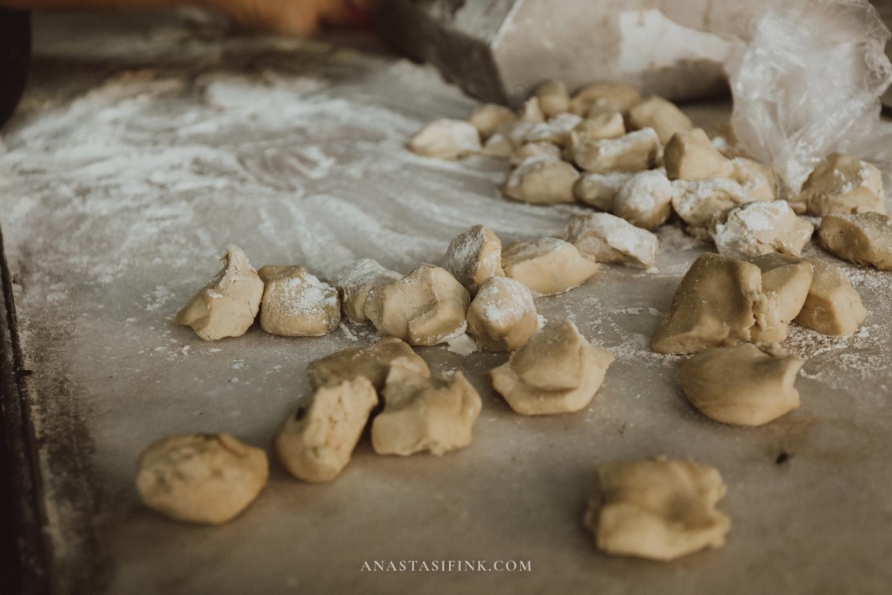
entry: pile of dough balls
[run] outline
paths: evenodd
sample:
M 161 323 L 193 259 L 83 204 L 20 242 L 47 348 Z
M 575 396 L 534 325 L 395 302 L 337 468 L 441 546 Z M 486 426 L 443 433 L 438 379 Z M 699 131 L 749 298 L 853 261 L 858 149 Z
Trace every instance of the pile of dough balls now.
M 354 324 L 371 324 L 383 338 L 373 345 L 348 348 L 310 363 L 307 371 L 314 393 L 284 419 L 272 440 L 273 457 L 294 477 L 313 484 L 333 481 L 349 464 L 356 445 L 367 435 L 378 455 L 444 454 L 470 445 L 482 398 L 461 372 L 434 375 L 412 346 L 437 346 L 468 334 L 481 350 L 511 354 L 486 375 L 490 385 L 517 414 L 531 416 L 573 413 L 590 407 L 615 356 L 584 338 L 571 319 L 541 320 L 534 300 L 564 293 L 592 280 L 602 264 L 618 264 L 649 270 L 656 266 L 659 248 L 656 230 L 672 222 L 716 249 L 697 258 L 678 285 L 670 307 L 651 344 L 655 353 L 688 355 L 680 365 L 679 387 L 693 407 L 716 422 L 739 427 L 767 424 L 801 406 L 795 380 L 804 361 L 781 347 L 792 322 L 826 335 L 851 335 L 868 314 L 844 270 L 823 259 L 802 257 L 816 230 L 821 247 L 845 261 L 892 271 L 892 222 L 885 212 L 881 174 L 875 166 L 843 154 L 833 154 L 817 165 L 797 194 L 786 192 L 771 167 L 732 152 L 724 142 L 714 141 L 671 102 L 616 83 L 589 84 L 571 95 L 560 80 L 542 84 L 518 112 L 495 104 L 482 105 L 467 121 L 443 119 L 429 124 L 411 139 L 408 147 L 419 156 L 453 160 L 476 154 L 506 158 L 512 168 L 501 190 L 510 199 L 538 205 L 579 204 L 594 210 L 571 218 L 562 237 L 523 238 L 504 244 L 492 229 L 478 224 L 453 239 L 439 265 L 423 263 L 404 276 L 370 259 L 357 260 L 329 285 L 298 265 L 253 268 L 242 250 L 230 245 L 223 259 L 225 267 L 173 319 L 208 341 L 244 335 L 258 316 L 264 331 L 288 337 L 315 337 L 334 331 L 344 318 Z M 727 490 L 717 470 L 698 463 L 657 458 L 598 465 L 583 523 L 603 552 L 664 561 L 723 544 L 731 521 L 715 507 Z M 269 475 L 266 453 L 223 433 L 168 437 L 150 446 L 141 456 L 136 486 L 146 505 L 174 519 L 213 524 L 228 522 L 258 497 Z

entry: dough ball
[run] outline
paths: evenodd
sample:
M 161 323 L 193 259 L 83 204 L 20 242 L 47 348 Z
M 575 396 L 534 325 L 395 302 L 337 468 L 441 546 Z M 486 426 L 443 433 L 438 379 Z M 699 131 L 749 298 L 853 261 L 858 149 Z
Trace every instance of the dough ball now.
M 805 259 L 813 266 L 814 274 L 808 295 L 800 313 L 794 320 L 799 324 L 823 334 L 836 336 L 853 334 L 865 319 L 867 314 L 859 295 L 844 272 L 836 266 L 817 259 Z
M 470 300 L 469 292 L 446 270 L 430 264 L 423 264 L 399 281 L 375 288 L 371 291 L 367 300 L 365 312 L 376 328 L 383 335 L 397 337 L 416 345 L 434 345 L 445 342 L 465 331 L 466 327 L 465 317 Z
M 337 385 L 360 377 L 368 379 L 377 391 L 383 390 L 384 384 L 393 362 L 398 359 L 402 359 L 404 367 L 411 367 L 418 375 L 429 376 L 430 372 L 425 361 L 413 351 L 412 347 L 399 338 L 387 337 L 369 346 L 349 347 L 312 362 L 307 367 L 308 376 L 314 390 L 326 385 Z
M 333 481 L 350 462 L 352 453 L 360 439 L 372 410 L 379 403 L 374 387 L 367 378 L 360 376 L 353 379 L 320 387 L 315 393 L 311 402 L 288 416 L 280 427 L 273 441 L 274 452 L 281 465 L 296 478 L 312 483 L 323 483 Z
M 402 278 L 400 274 L 385 268 L 372 259 L 362 259 L 355 262 L 342 273 L 337 285 L 345 316 L 353 322 L 358 323 L 368 322 L 368 318 L 365 313 L 365 305 L 369 293 L 376 287 L 394 282 Z
M 454 239 L 447 250 L 444 261 L 444 268 L 456 278 L 473 296 L 479 288 L 489 278 L 504 275 L 501 265 L 501 253 L 502 245 L 500 240 L 490 228 L 480 225 L 476 225 Z
M 637 173 L 621 187 L 615 198 L 613 213 L 619 217 L 638 227 L 648 230 L 654 230 L 664 223 L 670 216 L 673 193 L 672 185 L 663 171 L 656 170 Z
M 714 221 L 711 233 L 720 254 L 742 259 L 775 252 L 798 257 L 811 238 L 814 228 L 809 222 L 798 217 L 785 200 L 765 202 L 753 202 L 739 206 L 727 212 L 725 216 Z
M 477 129 L 470 123 L 458 120 L 440 119 L 429 124 L 415 135 L 409 142 L 409 148 L 415 153 L 425 157 L 449 160 L 457 159 L 481 150 L 480 134 Z
M 490 371 L 488 378 L 494 389 L 503 396 L 514 411 L 524 415 L 544 415 L 579 411 L 589 404 L 604 380 L 607 368 L 613 363 L 614 357 L 610 352 L 591 344 L 582 337 L 575 325 L 567 319 L 551 320 L 525 344 L 512 355 L 507 363 Z
M 635 174 L 621 172 L 608 174 L 586 173 L 579 177 L 574 187 L 575 197 L 581 202 L 607 212 L 612 212 L 614 207 L 615 199 L 620 190 Z
M 652 560 L 667 561 L 707 548 L 717 548 L 723 545 L 730 526 L 729 518 L 714 507 L 727 491 L 717 470 L 689 461 L 675 461 L 659 457 L 654 459 L 598 465 L 583 523 L 593 534 L 598 548 L 608 554 L 639 557 Z
M 581 142 L 573 150 L 573 159 L 580 168 L 588 172 L 598 173 L 627 172 L 635 172 L 647 170 L 656 166 L 660 157 L 661 147 L 656 132 L 649 128 L 630 133 L 618 138 Z
M 735 171 L 731 161 L 719 152 L 702 129 L 693 129 L 687 131 L 676 133 L 666 145 L 663 158 L 668 177 L 674 180 L 678 179 L 691 181 L 718 178 L 730 178 Z
M 384 390 L 385 409 L 373 420 L 371 438 L 375 452 L 382 455 L 397 455 L 406 456 L 421 452 L 429 452 L 438 456 L 467 446 L 471 443 L 473 426 L 482 406 L 480 396 L 460 372 L 428 378 L 417 373 L 412 366 L 404 366 L 402 360 L 396 360 L 392 364 Z
M 742 344 L 737 346 L 707 349 L 693 356 L 682 365 L 680 372 L 680 382 L 690 403 L 707 417 L 726 424 L 745 426 L 759 426 L 770 422 L 800 407 L 799 392 L 793 387 L 798 373 L 803 364 L 802 358 L 784 352 L 777 344 L 760 347 L 749 344 Z
M 538 327 L 538 317 L 533 298 L 528 288 L 516 280 L 504 277 L 492 277 L 483 284 L 471 303 L 467 314 L 468 331 L 482 348 L 489 351 L 514 351 L 526 343 Z
M 892 271 L 892 219 L 884 214 L 873 212 L 850 215 L 835 215 L 825 216 L 821 221 L 819 235 L 821 245 L 827 250 L 841 259 L 860 265 L 871 265 L 881 270 Z
M 635 88 L 619 83 L 608 82 L 606 83 L 595 83 L 584 86 L 576 92 L 571 101 L 571 111 L 577 115 L 589 117 L 606 112 L 619 112 L 623 113 L 640 101 L 640 94 Z
M 573 187 L 579 175 L 573 166 L 555 157 L 542 155 L 526 158 L 510 175 L 502 190 L 505 195 L 518 201 L 536 204 L 552 204 L 571 203 L 575 202 Z
M 566 236 L 568 241 L 572 244 L 583 254 L 589 256 L 598 262 L 626 264 L 646 269 L 655 265 L 659 244 L 657 237 L 651 232 L 634 226 L 623 219 L 607 213 L 593 213 L 574 217 L 569 223 Z
M 234 245 L 230 245 L 223 258 L 224 268 L 202 289 L 189 302 L 174 318 L 173 322 L 178 325 L 191 327 L 199 337 L 206 341 L 213 341 L 228 337 L 240 337 L 252 326 L 259 309 L 264 289 L 264 284 L 242 250 Z
M 885 213 L 884 197 L 881 171 L 871 164 L 840 153 L 834 153 L 817 165 L 804 183 L 797 201 L 805 204 L 808 213 L 817 216 L 871 212 Z
M 555 295 L 563 293 L 584 283 L 595 275 L 599 266 L 594 260 L 582 254 L 572 244 L 556 238 L 542 238 L 531 242 L 517 242 L 506 245 L 502 252 L 502 265 L 506 276 L 521 282 L 537 296 Z
M 265 266 L 259 270 L 259 275 L 265 284 L 263 295 L 260 319 L 261 327 L 270 334 L 294 337 L 321 336 L 329 333 L 338 328 L 340 322 L 341 308 L 337 290 L 329 285 L 321 281 L 301 266 Z
M 545 116 L 550 118 L 566 112 L 570 109 L 570 97 L 566 87 L 562 81 L 553 79 L 545 82 L 537 88 L 535 95 L 538 98 L 539 104 Z
M 223 524 L 238 516 L 255 500 L 266 484 L 268 476 L 268 462 L 264 450 L 243 444 L 226 433 L 176 436 L 157 441 L 144 451 L 139 460 L 136 486 L 143 503 L 148 507 L 173 519 L 206 524 Z
M 690 131 L 693 127 L 693 123 L 674 103 L 657 96 L 651 96 L 631 107 L 628 112 L 628 120 L 631 128 L 636 129 L 650 128 L 654 129 L 663 145 L 667 144 L 676 133 Z
M 486 140 L 490 139 L 494 134 L 507 125 L 513 124 L 517 119 L 517 115 L 510 109 L 501 105 L 488 103 L 481 106 L 475 110 L 469 119 L 469 123 L 477 130 L 481 139 Z

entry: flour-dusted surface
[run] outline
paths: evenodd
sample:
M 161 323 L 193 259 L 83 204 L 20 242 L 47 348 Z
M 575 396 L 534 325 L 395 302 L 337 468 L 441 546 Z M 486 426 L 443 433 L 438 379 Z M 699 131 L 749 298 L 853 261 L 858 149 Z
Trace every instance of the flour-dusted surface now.
M 91 17 L 40 22 L 33 80 L 22 112 L 0 138 L 0 221 L 16 282 L 19 320 L 29 368 L 52 560 L 60 592 L 157 593 L 558 593 L 885 593 L 892 579 L 889 493 L 892 489 L 892 282 L 889 274 L 843 264 L 870 312 L 862 330 L 848 338 L 827 338 L 794 325 L 785 346 L 807 359 L 799 380 L 802 408 L 762 429 L 729 428 L 709 421 L 686 404 L 675 379 L 681 357 L 656 355 L 647 348 L 679 280 L 705 246 L 674 227 L 661 228 L 657 271 L 603 265 L 592 282 L 561 296 L 535 300 L 542 317 L 571 317 L 584 336 L 618 357 L 592 405 L 579 414 L 533 419 L 515 415 L 485 384 L 484 372 L 506 361 L 505 355 L 441 347 L 418 349 L 435 371 L 462 370 L 485 400 L 470 448 L 443 456 L 379 457 L 364 442 L 337 483 L 321 486 L 298 483 L 273 464 L 270 486 L 244 515 L 223 528 L 194 527 L 168 521 L 139 506 L 133 484 L 138 453 L 166 434 L 224 430 L 249 443 L 266 447 L 281 419 L 311 392 L 304 371 L 307 362 L 340 348 L 374 341 L 370 327 L 347 324 L 324 338 L 285 339 L 253 329 L 241 338 L 207 344 L 169 319 L 219 267 L 218 256 L 231 241 L 245 249 L 253 264 L 302 264 L 328 283 L 353 259 L 372 258 L 404 275 L 421 262 L 439 262 L 451 239 L 474 224 L 488 224 L 505 242 L 560 234 L 579 207 L 535 207 L 501 199 L 497 187 L 505 177 L 505 160 L 478 157 L 453 164 L 419 158 L 403 148 L 411 134 L 436 117 L 465 117 L 475 106 L 431 71 L 373 50 L 366 53 L 325 43 L 220 37 L 207 25 L 165 19 L 97 20 Z M 693 459 L 719 468 L 730 491 L 719 507 L 733 520 L 726 547 L 662 565 L 599 555 L 580 523 L 594 463 L 659 454 Z M 363 561 L 531 560 L 531 573 L 362 573 Z M 720 123 L 727 108 L 710 106 L 688 109 L 699 126 Z

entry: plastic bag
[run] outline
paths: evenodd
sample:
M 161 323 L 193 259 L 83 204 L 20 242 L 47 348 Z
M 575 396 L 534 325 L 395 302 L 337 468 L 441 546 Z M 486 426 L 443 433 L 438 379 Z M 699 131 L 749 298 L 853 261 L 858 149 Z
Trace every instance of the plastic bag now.
M 887 183 L 892 171 L 892 134 L 880 124 L 881 96 L 892 80 L 892 65 L 883 50 L 891 34 L 874 8 L 865 0 L 800 0 L 780 3 L 753 20 L 748 39 L 736 42 L 726 63 L 734 100 L 732 127 L 741 147 L 755 158 L 773 166 L 784 182 L 789 193 L 798 193 L 802 184 L 817 162 L 833 151 L 845 152 L 873 163 L 883 170 Z

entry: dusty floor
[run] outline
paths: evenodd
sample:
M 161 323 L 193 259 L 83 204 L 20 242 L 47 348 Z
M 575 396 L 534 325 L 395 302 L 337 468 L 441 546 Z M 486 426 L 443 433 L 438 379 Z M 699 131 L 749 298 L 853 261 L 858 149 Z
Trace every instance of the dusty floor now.
M 829 339 L 795 326 L 786 346 L 808 359 L 798 381 L 803 407 L 763 429 L 736 429 L 711 422 L 688 407 L 675 380 L 679 358 L 653 355 L 646 347 L 683 272 L 704 247 L 668 226 L 656 274 L 606 266 L 594 282 L 564 296 L 537 301 L 542 315 L 572 317 L 586 336 L 618 356 L 596 401 L 581 414 L 535 419 L 518 417 L 485 385 L 482 374 L 505 356 L 477 353 L 464 357 L 436 347 L 420 350 L 434 369 L 462 368 L 485 399 L 470 448 L 442 457 L 384 458 L 362 444 L 345 474 L 331 486 L 311 486 L 294 481 L 273 464 L 271 484 L 248 513 L 221 529 L 172 523 L 139 506 L 132 484 L 136 457 L 148 443 L 175 432 L 228 431 L 248 442 L 265 446 L 282 417 L 308 392 L 305 363 L 347 345 L 374 340 L 369 329 L 348 326 L 323 339 L 283 339 L 253 329 L 243 338 L 208 344 L 169 321 L 181 304 L 219 268 L 216 260 L 230 241 L 243 247 L 256 265 L 300 263 L 328 278 L 356 257 L 371 257 L 405 273 L 422 261 L 437 261 L 454 234 L 482 222 L 507 240 L 559 233 L 575 208 L 536 208 L 505 201 L 496 192 L 505 164 L 480 157 L 449 165 L 413 157 L 402 148 L 407 135 L 431 118 L 466 115 L 474 103 L 440 81 L 435 73 L 376 51 L 364 52 L 321 43 L 217 37 L 212 28 L 193 23 L 56 20 L 40 24 L 34 82 L 19 117 L 0 139 L 0 219 L 17 288 L 17 306 L 31 379 L 53 562 L 60 592 L 159 593 L 559 593 L 887 593 L 892 579 L 892 466 L 892 281 L 889 274 L 845 266 L 871 314 L 856 336 Z M 580 522 L 593 462 L 657 455 L 692 458 L 719 468 L 730 490 L 720 506 L 733 519 L 727 547 L 664 565 L 599 555 Z M 529 560 L 531 573 L 362 573 L 363 561 L 448 560 Z M 714 123 L 723 108 L 694 106 L 690 112 L 699 122 Z

